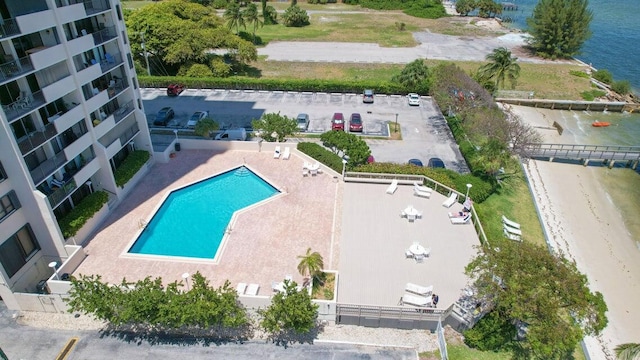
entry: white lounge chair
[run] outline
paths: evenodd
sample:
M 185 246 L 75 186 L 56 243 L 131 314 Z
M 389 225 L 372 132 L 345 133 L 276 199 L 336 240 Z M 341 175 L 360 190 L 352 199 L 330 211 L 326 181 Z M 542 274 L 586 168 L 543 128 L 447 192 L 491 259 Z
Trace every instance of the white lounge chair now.
M 397 179 L 393 179 L 391 183 L 387 189 L 386 188 L 386 193 L 392 195 L 393 195 L 395 191 L 396 191 L 398 186 L 398 182 Z
M 413 258 L 414 256 L 414 254 L 408 249 L 406 249 L 405 252 L 405 257 L 408 258 Z
M 283 152 L 282 159 L 284 160 L 288 160 L 290 156 L 290 147 L 285 147 L 284 150 L 284 154 Z
M 431 191 L 425 191 L 420 188 L 416 187 L 414 187 L 414 195 L 417 196 L 426 198 L 430 198 L 431 195 Z
M 249 284 L 246 290 L 246 294 L 249 295 L 255 296 L 258 294 L 259 288 L 259 284 Z
M 508 233 L 520 236 L 522 235 L 522 233 L 520 229 L 513 228 L 505 224 L 503 224 L 503 230 L 508 232 Z
M 432 188 L 422 185 L 417 182 L 414 182 L 414 188 L 425 192 L 432 192 L 433 190 Z
M 309 170 L 305 168 L 303 168 L 302 173 L 303 177 L 309 176 Z
M 509 232 L 505 229 L 503 229 L 504 236 L 509 239 L 511 240 L 518 241 L 522 241 L 520 235 L 513 234 Z
M 281 154 L 281 150 L 280 146 L 276 146 L 275 148 L 273 157 L 274 159 L 278 159 L 279 158 Z
M 452 192 L 448 198 L 443 202 L 442 206 L 449 208 L 450 207 L 457 201 L 458 195 L 457 193 Z
M 465 224 L 470 222 L 471 218 L 471 213 L 467 213 L 464 217 L 450 217 L 450 220 L 452 224 Z
M 431 305 L 432 301 L 431 297 L 427 297 L 417 296 L 409 294 L 404 294 L 402 298 L 402 304 L 408 304 L 416 306 L 426 306 Z
M 502 216 L 502 223 L 506 225 L 516 229 L 520 229 L 520 224 L 507 218 L 503 215 Z
M 413 293 L 424 296 L 431 296 L 433 292 L 433 286 L 422 286 L 411 283 L 407 283 L 405 289 L 405 291 Z
M 237 287 L 236 291 L 237 290 L 238 295 L 242 295 L 244 294 L 247 287 L 247 284 L 245 283 L 238 283 Z

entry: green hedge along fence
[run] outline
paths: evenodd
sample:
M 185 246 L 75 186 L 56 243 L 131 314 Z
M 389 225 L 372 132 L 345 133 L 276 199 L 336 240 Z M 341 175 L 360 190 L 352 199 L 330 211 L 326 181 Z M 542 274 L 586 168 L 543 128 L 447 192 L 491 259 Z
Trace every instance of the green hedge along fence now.
M 77 233 L 86 223 L 90 219 L 101 209 L 108 200 L 108 194 L 103 191 L 97 191 L 87 196 L 71 210 L 68 214 L 58 221 L 58 223 L 64 237 L 68 238 L 76 235 Z

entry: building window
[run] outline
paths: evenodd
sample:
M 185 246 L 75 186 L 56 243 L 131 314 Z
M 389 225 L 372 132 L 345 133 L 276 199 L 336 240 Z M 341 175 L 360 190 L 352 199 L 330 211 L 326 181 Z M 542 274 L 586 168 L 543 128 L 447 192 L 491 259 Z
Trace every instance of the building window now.
M 120 7 L 117 3 L 116 5 L 116 8 L 117 16 L 120 21 L 122 20 L 122 15 Z
M 8 276 L 11 277 L 17 273 L 40 248 L 38 243 L 28 223 L 16 233 L 10 237 L 0 245 L 0 262 Z
M 134 89 L 137 89 L 138 87 L 137 82 L 135 77 L 132 77 L 132 82 Z
M 20 204 L 16 195 L 13 190 L 0 198 L 0 223 L 13 212 L 20 208 Z
M 120 32 L 122 33 L 122 36 L 121 36 L 123 40 L 124 44 L 127 44 L 127 37 L 124 31 Z
M 7 179 L 7 176 L 5 172 L 1 163 L 0 164 L 0 182 L 5 181 L 3 180 Z
M 131 54 L 129 53 L 127 53 L 127 58 L 129 65 L 130 69 L 133 69 L 134 67 L 134 65 Z

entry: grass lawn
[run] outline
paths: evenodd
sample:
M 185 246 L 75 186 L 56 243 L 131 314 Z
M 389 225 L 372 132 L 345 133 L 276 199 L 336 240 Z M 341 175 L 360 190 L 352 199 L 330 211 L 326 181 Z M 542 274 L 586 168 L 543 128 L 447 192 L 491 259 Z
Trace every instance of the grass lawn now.
M 139 1 L 121 1 L 122 5 L 124 9 L 138 9 L 152 3 L 154 3 L 154 1 L 148 0 L 141 0 Z

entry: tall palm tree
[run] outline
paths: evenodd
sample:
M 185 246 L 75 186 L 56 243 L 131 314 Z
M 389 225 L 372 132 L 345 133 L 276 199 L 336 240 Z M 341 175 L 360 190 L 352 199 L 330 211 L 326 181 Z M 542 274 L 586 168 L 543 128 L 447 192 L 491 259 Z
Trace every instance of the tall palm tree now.
M 520 67 L 517 63 L 517 58 L 511 56 L 512 54 L 507 48 L 502 47 L 493 50 L 493 52 L 487 55 L 486 59 L 491 62 L 480 67 L 479 72 L 488 78 L 495 80 L 498 89 L 503 86 L 506 79 L 510 82 L 512 88 L 515 87 L 516 82 L 520 72 Z
M 253 41 L 255 45 L 255 34 L 258 27 L 262 27 L 264 24 L 259 15 L 257 6 L 253 3 L 249 3 L 243 14 L 244 16 L 244 21 L 249 24 L 253 26 Z
M 621 344 L 617 346 L 614 350 L 618 359 L 619 360 L 636 360 L 640 359 L 640 343 L 624 343 L 626 344 Z
M 300 274 L 304 277 L 310 276 L 313 277 L 317 277 L 321 272 L 324 266 L 323 261 L 323 257 L 317 252 L 311 252 L 311 248 L 308 248 L 306 254 L 298 257 L 300 261 L 297 268 Z
M 240 7 L 237 3 L 233 2 L 228 5 L 223 15 L 224 19 L 226 19 L 228 23 L 227 24 L 228 28 L 231 29 L 236 28 L 236 34 L 240 33 L 239 32 L 239 27 L 241 26 L 246 29 L 246 26 L 243 12 L 241 11 Z

